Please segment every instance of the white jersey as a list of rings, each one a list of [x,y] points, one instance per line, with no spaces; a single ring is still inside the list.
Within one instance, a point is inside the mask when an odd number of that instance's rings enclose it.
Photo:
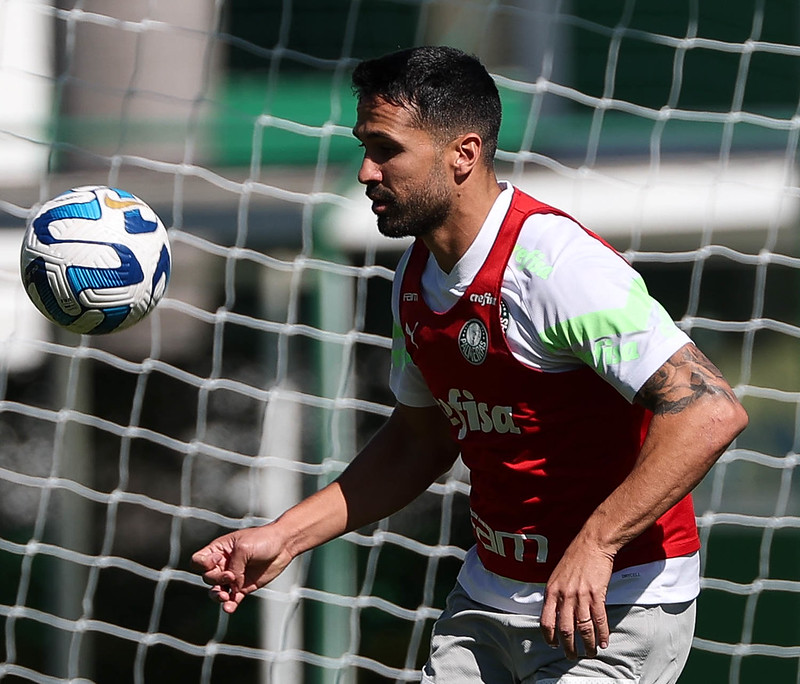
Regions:
[[[619,256],[566,217],[553,214],[534,214],[525,221],[505,273],[501,293],[507,317],[506,339],[513,354],[522,364],[554,374],[588,364],[630,401],[649,378],[677,350],[690,341],[655,300],[650,297],[639,274]],[[679,602],[693,599],[699,591],[699,562],[696,554],[624,569],[613,574],[606,602],[610,604]],[[449,274],[442,271],[431,255],[422,276],[422,295],[428,307],[439,312],[448,310],[466,290],[485,261],[511,203],[513,186],[502,182],[503,188],[475,240]],[[503,610],[536,615],[540,612],[544,585],[519,582],[486,571],[472,548],[459,575],[459,581],[473,600]],[[395,277],[392,304],[395,325],[390,386],[399,402],[416,408],[436,404],[421,373],[410,360],[399,324],[399,288],[410,251],[401,260]]]

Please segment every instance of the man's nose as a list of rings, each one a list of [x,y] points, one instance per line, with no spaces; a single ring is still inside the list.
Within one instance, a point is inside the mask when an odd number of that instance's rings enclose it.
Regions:
[[[382,176],[379,165],[374,162],[369,156],[365,155],[362,161],[358,174],[358,181],[364,185],[374,182],[381,182]]]

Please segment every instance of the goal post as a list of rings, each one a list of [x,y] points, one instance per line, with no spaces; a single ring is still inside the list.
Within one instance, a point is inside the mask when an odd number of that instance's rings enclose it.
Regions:
[[[232,617],[221,613],[188,563],[193,552],[221,532],[267,521],[341,472],[391,411],[389,298],[394,267],[406,242],[382,239],[356,178],[360,153],[350,133],[356,114],[348,76],[358,60],[412,45],[443,42],[475,53],[487,64],[500,89],[504,110],[497,160],[498,176],[575,216],[626,255],[671,315],[723,371],[750,414],[750,425],[694,492],[703,549],[698,625],[683,683],[797,681],[800,677],[800,363],[800,175],[800,5],[756,0],[670,3],[574,0],[202,0],[198,1],[0,0],[0,308],[7,323],[0,332],[0,680],[41,682],[348,682],[416,681],[432,626],[470,542],[467,475],[460,464],[404,511],[298,558],[279,581],[250,597]],[[44,200],[73,186],[104,183],[131,191],[154,207],[169,228],[174,262],[169,292],[148,320],[118,334],[92,337],[55,332],[26,300],[18,273],[18,247],[25,221]]]

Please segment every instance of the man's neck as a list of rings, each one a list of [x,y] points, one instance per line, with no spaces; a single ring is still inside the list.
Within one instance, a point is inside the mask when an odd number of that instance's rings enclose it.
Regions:
[[[422,238],[424,242],[436,260],[438,265],[445,273],[449,273],[473,243],[502,189],[493,176],[488,183],[476,191],[464,188],[460,190],[452,212],[445,223]]]

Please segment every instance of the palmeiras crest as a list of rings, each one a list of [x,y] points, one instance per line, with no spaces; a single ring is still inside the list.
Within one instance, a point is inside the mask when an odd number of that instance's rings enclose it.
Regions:
[[[474,365],[479,365],[483,363],[486,358],[488,350],[488,334],[484,323],[478,319],[471,319],[464,324],[459,333],[458,338],[458,345],[461,352],[465,359]]]

